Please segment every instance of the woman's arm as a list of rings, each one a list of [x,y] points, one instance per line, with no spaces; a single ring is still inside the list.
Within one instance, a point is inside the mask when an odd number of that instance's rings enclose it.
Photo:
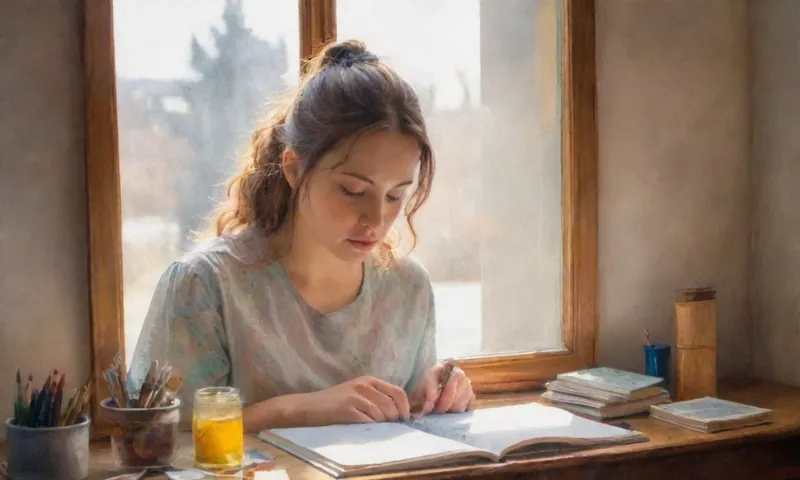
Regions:
[[[321,391],[310,393],[279,396],[246,407],[243,412],[245,433],[254,433],[265,429],[359,423],[386,422],[410,419],[410,411],[408,398],[402,388],[373,377],[360,377]]]
[[[475,397],[470,381],[465,374],[459,367],[455,367],[445,384],[440,388],[441,375],[445,365],[438,361],[436,346],[436,325],[435,300],[432,285],[427,275],[423,270],[425,288],[421,290],[427,294],[427,316],[419,348],[416,354],[414,371],[411,378],[406,386],[406,390],[411,398],[412,410],[417,414],[424,415],[434,411],[439,413],[452,412],[462,412],[473,407]]]
[[[272,428],[289,428],[299,426],[307,426],[307,416],[302,409],[297,406],[307,403],[306,397],[310,394],[290,394],[276,397],[246,406],[243,410],[243,417],[245,433],[249,434]]]
[[[426,318],[422,332],[420,342],[416,352],[411,352],[414,356],[414,366],[412,374],[407,384],[405,389],[408,395],[413,395],[418,392],[425,375],[437,364],[436,330],[435,300],[432,287],[426,273],[424,279],[424,287],[420,291],[427,295],[427,309],[424,313]],[[415,398],[414,401],[419,402],[424,399],[419,398]],[[421,408],[423,404],[415,405],[416,408]]]

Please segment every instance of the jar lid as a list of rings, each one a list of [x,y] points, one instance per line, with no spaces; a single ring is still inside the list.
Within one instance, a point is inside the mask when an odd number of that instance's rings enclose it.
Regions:
[[[716,290],[711,284],[699,284],[691,287],[679,289],[676,292],[676,302],[693,302],[711,300],[716,299]]]

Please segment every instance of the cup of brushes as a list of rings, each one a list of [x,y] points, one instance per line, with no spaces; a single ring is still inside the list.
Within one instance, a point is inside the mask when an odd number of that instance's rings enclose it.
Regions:
[[[111,367],[104,372],[104,377],[109,386],[112,396],[103,400],[100,405],[105,418],[111,426],[110,435],[112,458],[117,465],[124,468],[143,467],[163,467],[171,465],[177,453],[180,412],[180,400],[176,397],[182,383],[181,378],[172,376],[172,368],[167,364],[161,365],[156,361],[152,362],[138,395],[134,397],[129,394],[120,357],[118,355]]]
[[[17,371],[14,407],[14,417],[5,421],[8,452],[7,473],[10,478],[24,480],[46,479],[81,480],[88,477],[89,459],[90,419],[84,412],[88,405],[91,393],[91,382],[87,382],[66,399],[64,392],[66,375],[53,369],[40,389],[35,389],[33,376],[29,375],[23,387],[21,374]]]

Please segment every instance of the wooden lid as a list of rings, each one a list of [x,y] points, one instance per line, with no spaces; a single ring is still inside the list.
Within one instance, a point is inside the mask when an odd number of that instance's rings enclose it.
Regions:
[[[693,302],[711,300],[716,299],[716,290],[709,284],[701,284],[687,288],[679,289],[676,292],[676,302]]]

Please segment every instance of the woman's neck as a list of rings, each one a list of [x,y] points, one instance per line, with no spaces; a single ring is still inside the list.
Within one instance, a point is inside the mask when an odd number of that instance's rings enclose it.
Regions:
[[[283,242],[284,248],[279,258],[279,262],[297,291],[307,304],[319,312],[326,314],[337,311],[354,301],[361,290],[366,273],[363,263],[346,263],[337,258],[328,250],[314,241],[312,236],[295,227],[289,235],[285,233],[275,239]]]
[[[276,237],[281,252],[280,259],[281,265],[290,275],[294,281],[308,287],[323,286],[328,286],[333,283],[347,283],[351,279],[360,283],[363,270],[362,264],[344,262],[336,257],[326,248],[315,241],[303,226],[300,218],[296,222],[288,221],[286,227],[280,230]]]

